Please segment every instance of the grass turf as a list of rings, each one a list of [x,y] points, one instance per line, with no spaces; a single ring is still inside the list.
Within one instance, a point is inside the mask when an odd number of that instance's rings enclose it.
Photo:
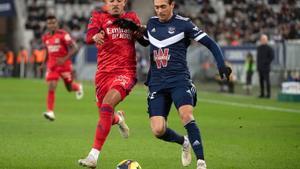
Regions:
[[[61,81],[56,94],[56,102],[55,111],[57,119],[55,122],[49,122],[42,117],[42,113],[45,109],[46,86],[44,81],[36,80],[0,79],[0,169],[78,169],[77,161],[80,157],[84,157],[89,151],[93,142],[94,133],[98,116],[95,101],[93,84],[88,82],[84,84],[85,96],[82,101],[76,101],[74,93],[66,92]],[[195,111],[196,120],[200,127],[204,144],[206,159],[209,169],[300,169],[300,103],[280,103],[275,100],[263,100],[251,97],[204,92],[200,90],[198,94],[199,101]],[[195,159],[190,167],[182,167],[180,159],[180,146],[163,142],[154,138],[151,133],[147,114],[146,89],[141,86],[136,86],[130,96],[117,107],[126,111],[127,122],[131,130],[130,138],[126,140],[122,138],[114,126],[104,147],[99,160],[99,169],[115,169],[116,164],[125,159],[133,159],[138,161],[144,169],[196,169]],[[184,135],[185,131],[182,126],[175,110],[173,108],[169,118],[169,126]],[[284,108],[279,110],[265,110],[264,106],[269,107]],[[233,102],[238,104],[230,105],[222,103]],[[218,104],[207,101],[218,100]],[[284,111],[291,108],[294,112]],[[238,105],[251,105],[242,107]]]

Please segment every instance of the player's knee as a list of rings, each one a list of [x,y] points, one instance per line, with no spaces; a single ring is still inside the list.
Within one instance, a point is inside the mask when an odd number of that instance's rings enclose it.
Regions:
[[[48,89],[50,91],[54,91],[56,88],[56,83],[54,82],[49,82]]]
[[[164,136],[164,134],[166,130],[164,127],[156,126],[154,127],[152,127],[152,133],[153,133],[155,137],[161,137],[163,134]]]
[[[180,117],[183,124],[186,124],[193,120],[194,120],[194,118],[192,112],[183,112],[185,113],[180,113]]]
[[[120,102],[121,102],[122,99],[120,94],[119,92],[115,90],[112,90],[108,92],[105,96],[102,103],[105,104],[112,105],[110,106],[114,107]]]

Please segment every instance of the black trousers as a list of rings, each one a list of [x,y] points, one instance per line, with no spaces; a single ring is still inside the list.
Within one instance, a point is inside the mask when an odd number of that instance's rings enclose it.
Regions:
[[[259,75],[260,87],[260,95],[263,96],[264,96],[270,97],[271,95],[270,80],[270,75],[269,77],[270,72],[268,71],[259,71]],[[265,93],[265,85],[266,83],[266,87],[267,91],[266,96]]]

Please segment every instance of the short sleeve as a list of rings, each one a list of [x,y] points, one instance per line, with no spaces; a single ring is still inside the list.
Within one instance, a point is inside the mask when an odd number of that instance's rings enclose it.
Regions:
[[[64,32],[62,39],[63,37],[63,42],[67,45],[69,45],[73,43],[73,40],[68,32],[66,32],[65,34]]]
[[[96,29],[100,30],[101,26],[101,24],[100,13],[96,11],[92,12],[92,14],[89,20],[89,21],[88,25],[87,30],[92,29]]]

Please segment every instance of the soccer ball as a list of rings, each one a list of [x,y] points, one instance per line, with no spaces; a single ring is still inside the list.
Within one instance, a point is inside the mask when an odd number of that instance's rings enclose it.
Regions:
[[[116,169],[142,169],[138,162],[137,161],[129,160],[124,160],[122,161],[118,164]]]

